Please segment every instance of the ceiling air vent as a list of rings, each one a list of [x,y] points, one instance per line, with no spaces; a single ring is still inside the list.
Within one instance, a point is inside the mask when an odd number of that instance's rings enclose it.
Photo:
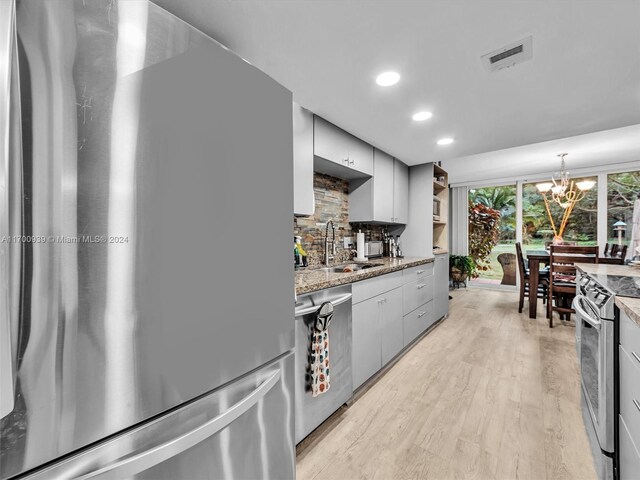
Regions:
[[[504,69],[526,61],[532,59],[532,35],[520,41],[515,42],[482,56],[481,59],[485,67],[489,71],[494,71]]]

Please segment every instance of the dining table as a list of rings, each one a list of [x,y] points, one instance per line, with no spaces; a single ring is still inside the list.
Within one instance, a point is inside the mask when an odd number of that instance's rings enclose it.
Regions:
[[[535,319],[537,316],[537,301],[538,297],[537,294],[539,284],[540,276],[539,274],[540,264],[548,264],[550,260],[550,253],[546,250],[526,250],[526,256],[528,261],[529,273],[529,317]]]
[[[528,261],[529,271],[530,292],[537,292],[540,279],[539,270],[541,264],[548,265],[550,261],[550,251],[542,249],[544,250],[526,250],[526,256]],[[529,318],[536,318],[537,314],[537,295],[529,293]],[[618,257],[604,256],[600,255],[598,258],[599,263],[616,263],[623,264],[625,260]],[[575,255],[580,257],[580,254]]]

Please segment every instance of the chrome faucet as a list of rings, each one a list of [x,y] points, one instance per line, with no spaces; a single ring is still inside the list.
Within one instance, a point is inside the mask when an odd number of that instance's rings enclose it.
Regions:
[[[324,245],[325,249],[325,265],[330,265],[330,261],[334,259],[336,254],[335,232],[336,228],[333,221],[329,220],[326,225]],[[329,239],[328,235],[329,231],[329,224],[331,224],[332,233],[332,237],[331,244],[332,244],[331,251],[331,255],[329,252]]]

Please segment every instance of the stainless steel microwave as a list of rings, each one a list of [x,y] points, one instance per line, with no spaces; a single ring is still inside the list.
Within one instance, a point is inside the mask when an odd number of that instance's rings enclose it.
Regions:
[[[370,241],[365,243],[365,256],[368,258],[378,258],[383,256],[383,241]]]

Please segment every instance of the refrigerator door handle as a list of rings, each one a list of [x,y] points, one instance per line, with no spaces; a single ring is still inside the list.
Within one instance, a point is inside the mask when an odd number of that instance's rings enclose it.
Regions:
[[[12,248],[9,236],[9,203],[10,199],[9,178],[10,122],[12,49],[14,34],[14,2],[10,1],[0,4],[0,57],[5,65],[0,65],[0,96],[2,100],[0,111],[0,124],[3,128],[0,132],[0,418],[6,417],[14,408],[14,384],[12,358],[10,301],[9,280],[10,274],[9,253]]]
[[[236,403],[227,410],[201,426],[176,438],[145,451],[76,478],[82,480],[106,477],[111,478],[126,478],[148,469],[179,454],[209,438],[230,424],[254,406],[277,384],[281,377],[281,370],[278,369],[251,393]]]

